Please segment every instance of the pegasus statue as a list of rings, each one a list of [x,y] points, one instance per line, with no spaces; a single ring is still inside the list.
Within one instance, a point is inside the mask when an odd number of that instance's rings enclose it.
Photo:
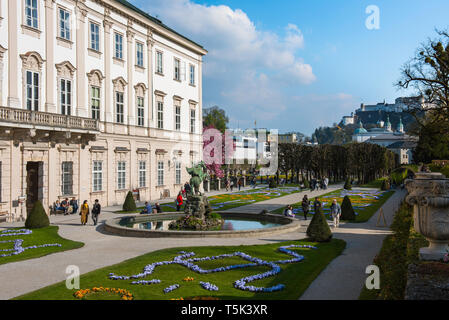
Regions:
[[[200,163],[191,168],[186,168],[187,172],[191,175],[190,184],[193,189],[194,189],[195,195],[201,195],[199,188],[201,184],[206,178],[208,176],[207,172],[207,168],[204,162],[202,160]]]

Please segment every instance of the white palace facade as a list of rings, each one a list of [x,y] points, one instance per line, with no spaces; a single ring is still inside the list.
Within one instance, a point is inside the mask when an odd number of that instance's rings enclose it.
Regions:
[[[48,213],[49,205],[59,199],[76,197],[79,201],[88,200],[90,205],[97,198],[103,206],[122,204],[128,191],[138,191],[141,200],[154,201],[163,197],[174,197],[188,178],[185,166],[202,160],[202,58],[207,52],[203,47],[188,39],[124,0],[0,0],[0,214],[9,215],[12,219],[23,218],[36,200],[41,200]]]

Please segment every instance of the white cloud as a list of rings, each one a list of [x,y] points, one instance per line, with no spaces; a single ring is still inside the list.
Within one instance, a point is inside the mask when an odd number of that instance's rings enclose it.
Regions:
[[[252,123],[255,119],[266,120],[267,126],[289,108],[294,108],[294,99],[285,94],[285,87],[296,88],[313,83],[316,79],[311,65],[305,62],[300,56],[300,51],[305,47],[305,39],[300,29],[296,24],[290,23],[284,27],[284,34],[277,34],[273,32],[259,29],[246,13],[239,9],[232,9],[225,5],[202,5],[189,0],[154,0],[147,2],[140,0],[133,0],[134,4],[147,11],[153,16],[157,15],[165,24],[204,46],[208,53],[204,59],[203,78],[205,108],[213,102],[225,108],[231,119],[239,117]]]

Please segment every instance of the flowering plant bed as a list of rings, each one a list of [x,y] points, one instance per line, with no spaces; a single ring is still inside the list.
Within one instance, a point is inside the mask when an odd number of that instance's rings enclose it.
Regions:
[[[351,190],[342,189],[328,193],[319,197],[323,206],[323,212],[330,220],[330,208],[333,199],[337,199],[337,202],[341,205],[345,196],[350,198],[356,216],[356,220],[351,222],[367,222],[371,217],[394,193],[393,191],[385,191],[365,189],[357,189],[355,188]],[[299,217],[303,217],[303,211],[301,205],[301,201],[293,205],[293,213]],[[311,205],[309,215],[310,216],[314,215],[313,205],[314,197],[310,199]],[[285,208],[281,208],[272,212],[275,213],[282,214],[284,209]]]
[[[0,264],[2,264],[40,257],[48,254],[82,247],[84,243],[68,240],[63,238],[58,235],[58,226],[50,226],[43,228],[30,230],[22,228],[15,228],[0,230]]]
[[[341,253],[345,246],[345,241],[335,239],[328,243],[312,243],[304,241],[292,241],[262,245],[231,247],[196,247],[167,249],[151,253],[82,275],[79,281],[86,286],[97,286],[100,282],[103,287],[120,287],[132,292],[135,300],[161,300],[179,299],[179,297],[198,297],[205,296],[224,299],[297,299],[329,262]],[[74,291],[66,290],[65,281],[20,297],[18,299],[73,299]],[[182,281],[188,277],[196,281]]]
[[[131,292],[125,289],[114,288],[94,287],[91,289],[85,289],[79,290],[77,291],[73,294],[75,298],[80,299],[88,299],[90,298],[95,299],[95,295],[98,294],[102,295],[104,297],[105,295],[107,299],[111,294],[120,296],[121,301],[122,300],[133,300],[133,296]]]

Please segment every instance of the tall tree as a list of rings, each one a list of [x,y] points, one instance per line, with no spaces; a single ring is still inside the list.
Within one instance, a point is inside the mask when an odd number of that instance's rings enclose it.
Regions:
[[[208,127],[212,127],[211,126],[224,133],[227,128],[227,127],[229,120],[224,110],[217,106],[214,106],[214,107],[203,109],[203,126],[204,128]]]
[[[433,159],[443,159],[449,156],[447,147],[442,146],[442,141],[449,141],[449,33],[446,31],[441,31],[437,30],[438,38],[433,40],[429,40],[425,43],[421,45],[416,54],[401,70],[401,79],[396,83],[397,87],[406,89],[413,88],[417,94],[425,99],[426,103],[418,99],[411,99],[408,108],[408,112],[414,115],[419,125],[418,132],[420,139],[415,156],[415,161],[420,161],[427,162],[430,156]],[[417,115],[424,110],[425,116],[421,118]]]

